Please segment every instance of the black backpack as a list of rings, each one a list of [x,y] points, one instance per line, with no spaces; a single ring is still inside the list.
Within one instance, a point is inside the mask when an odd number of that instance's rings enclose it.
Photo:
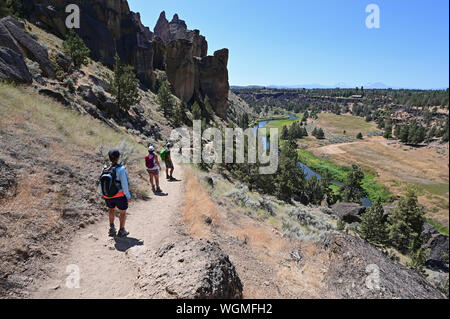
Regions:
[[[121,181],[117,181],[116,170],[118,168],[122,166],[116,164],[116,165],[111,166],[106,168],[104,168],[100,177],[100,184],[103,195],[107,197],[114,197],[119,192],[120,182]]]

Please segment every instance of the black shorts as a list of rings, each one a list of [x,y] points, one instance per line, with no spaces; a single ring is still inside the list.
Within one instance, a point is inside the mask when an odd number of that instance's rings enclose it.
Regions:
[[[128,201],[126,197],[124,196],[122,197],[121,197],[110,199],[105,199],[105,200],[107,207],[111,209],[116,208],[123,211],[128,209]]]
[[[170,169],[174,169],[173,163],[170,161],[166,161],[165,164],[166,168]]]

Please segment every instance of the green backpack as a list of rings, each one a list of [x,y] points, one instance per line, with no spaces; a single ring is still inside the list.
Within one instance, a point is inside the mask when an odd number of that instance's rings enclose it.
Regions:
[[[168,160],[168,156],[169,150],[165,148],[160,152],[161,159],[164,161],[167,161]]]

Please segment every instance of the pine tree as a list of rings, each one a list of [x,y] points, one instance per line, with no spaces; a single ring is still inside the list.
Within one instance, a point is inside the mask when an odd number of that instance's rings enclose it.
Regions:
[[[422,244],[422,240],[421,235],[423,227],[425,213],[423,207],[419,205],[416,193],[412,190],[408,190],[407,195],[400,200],[398,206],[388,218],[389,226],[388,224],[389,238],[392,245],[403,252],[409,252],[417,250]]]
[[[12,11],[9,4],[7,0],[0,0],[0,18],[7,16],[13,13],[12,12]]]
[[[385,127],[384,138],[388,139],[392,138],[392,126],[391,124],[387,124]]]
[[[357,134],[356,138],[362,140],[363,138],[363,136],[361,132]]]
[[[204,107],[202,111],[202,115],[205,120],[206,118],[206,122],[208,123],[214,120],[214,113],[215,115],[211,101],[207,95],[205,98],[204,105]]]
[[[185,122],[186,113],[185,112],[185,106],[183,102],[180,102],[175,106],[173,118],[173,123],[175,127],[181,127]]]
[[[165,80],[160,87],[157,95],[159,106],[158,110],[163,112],[164,117],[168,118],[173,115],[174,109],[174,105],[175,103],[168,84]]]
[[[201,120],[202,118],[202,110],[198,102],[195,102],[192,107],[192,111],[193,119],[196,120]]]
[[[350,202],[360,203],[361,199],[367,195],[366,191],[362,188],[362,182],[364,178],[364,174],[361,168],[356,165],[352,165],[352,170],[348,174],[347,178],[340,190],[345,201]]]
[[[109,84],[111,93],[114,97],[117,105],[120,109],[127,111],[131,108],[130,107],[140,102],[139,89],[139,80],[136,78],[133,67],[126,65],[122,65],[119,57],[116,53],[115,59],[114,74],[109,80]]]
[[[411,253],[410,257],[410,261],[407,264],[408,267],[415,270],[425,276],[426,276],[425,267],[426,261],[429,255],[429,250],[428,250],[421,247]]]
[[[371,243],[378,244],[384,244],[387,242],[388,238],[387,226],[385,222],[384,214],[384,210],[380,199],[378,199],[374,206],[369,209],[361,218],[361,223],[359,231],[362,237],[367,241]]]
[[[289,135],[289,131],[287,127],[288,126],[283,126],[281,134],[281,139],[284,140],[288,140]]]
[[[293,139],[285,142],[282,148],[279,161],[279,167],[275,181],[275,192],[278,198],[287,202],[290,202],[294,194],[301,194],[304,190],[304,182],[305,176],[298,164],[298,154],[296,150],[296,143]]]
[[[409,126],[408,124],[404,124],[400,129],[400,131],[399,138],[402,143],[408,143],[409,131]]]
[[[87,47],[84,42],[72,28],[68,34],[67,38],[63,43],[63,50],[66,55],[70,57],[75,68],[79,68],[84,65],[88,65],[89,63],[90,50]]]
[[[320,205],[323,199],[325,194],[322,182],[318,179],[316,175],[313,175],[310,179],[306,181],[305,186],[305,192],[309,201],[309,203],[311,203],[315,205]]]

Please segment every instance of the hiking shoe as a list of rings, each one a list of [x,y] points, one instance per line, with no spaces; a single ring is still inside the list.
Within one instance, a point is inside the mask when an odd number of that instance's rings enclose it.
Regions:
[[[152,186],[152,190],[155,194],[156,190],[155,186]]]
[[[159,186],[156,190],[156,193],[162,193],[162,191],[160,187]]]
[[[117,235],[118,237],[123,238],[128,236],[129,234],[129,232],[125,230],[125,228],[121,229],[120,229]]]
[[[111,227],[109,231],[109,237],[115,237],[117,234],[116,229],[113,227]]]

